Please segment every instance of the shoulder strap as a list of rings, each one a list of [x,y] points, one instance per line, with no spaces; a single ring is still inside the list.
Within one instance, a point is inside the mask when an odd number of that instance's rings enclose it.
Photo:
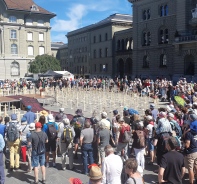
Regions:
[[[134,183],[135,184],[136,184],[136,182],[135,178],[131,177],[129,177],[133,179]]]
[[[22,131],[22,132],[26,129],[27,125],[27,123],[25,127]]]

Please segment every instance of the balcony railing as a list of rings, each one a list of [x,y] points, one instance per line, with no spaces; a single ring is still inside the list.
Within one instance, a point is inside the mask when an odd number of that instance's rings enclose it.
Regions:
[[[122,55],[132,53],[132,49],[128,49],[130,50],[118,50],[116,51],[116,55]]]
[[[197,41],[197,35],[191,35],[187,36],[183,36],[177,37],[175,38],[175,42],[179,43],[182,42],[186,42]]]

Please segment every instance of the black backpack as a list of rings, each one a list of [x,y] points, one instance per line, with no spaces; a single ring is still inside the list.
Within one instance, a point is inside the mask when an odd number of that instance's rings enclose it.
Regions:
[[[19,132],[17,128],[17,127],[14,122],[10,122],[8,127],[7,136],[8,141],[12,142],[16,141],[19,137]]]
[[[43,135],[43,132],[40,139],[39,135],[35,132],[35,135],[36,133],[39,139],[39,142],[38,143],[36,153],[37,151],[37,155],[41,155],[45,153],[45,144],[42,139]]]
[[[49,140],[51,141],[56,139],[57,137],[57,131],[55,127],[55,123],[49,124],[48,122],[47,127],[48,125],[48,130],[47,135]]]
[[[170,137],[171,137],[169,133],[165,132],[167,133],[161,133],[161,140],[162,138],[161,149],[162,153],[167,153],[168,152],[170,148],[169,143],[168,141]]]

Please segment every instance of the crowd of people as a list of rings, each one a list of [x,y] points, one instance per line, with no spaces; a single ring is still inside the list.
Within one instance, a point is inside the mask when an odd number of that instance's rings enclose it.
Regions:
[[[194,184],[196,181],[195,173],[197,173],[197,90],[196,83],[189,83],[183,78],[174,87],[172,82],[164,79],[153,82],[149,80],[142,81],[138,79],[129,82],[125,79],[120,84],[119,90],[125,90],[121,87],[122,83],[132,89],[135,84],[139,95],[153,95],[153,99],[157,97],[164,101],[170,101],[167,106],[160,108],[156,108],[154,104],[150,104],[150,108],[145,110],[144,114],[140,114],[135,110],[125,107],[121,113],[114,109],[112,119],[109,118],[106,112],[99,113],[93,113],[92,118],[85,118],[81,109],[77,109],[72,119],[68,118],[62,107],[56,115],[50,114],[46,110],[41,111],[39,119],[36,119],[36,115],[31,110],[31,105],[26,107],[27,111],[19,122],[16,114],[12,114],[8,117],[0,117],[0,183],[5,184],[4,162],[7,155],[6,147],[9,149],[9,172],[20,169],[20,161],[29,163],[27,172],[34,170],[35,181],[32,183],[39,183],[38,173],[40,167],[42,174],[42,183],[46,183],[46,168],[51,167],[56,167],[56,161],[58,157],[61,157],[62,170],[75,170],[74,166],[77,159],[79,159],[79,150],[81,151],[81,155],[83,167],[82,173],[89,176],[89,184],[142,184],[145,182],[143,176],[146,165],[158,165],[158,169],[153,171],[158,174],[158,183],[181,184],[187,167],[189,183]],[[72,184],[81,182],[80,178],[70,178]],[[96,88],[98,88],[98,79],[93,79],[96,83]],[[115,80],[114,85],[119,85]],[[52,159],[49,158],[52,154]]]

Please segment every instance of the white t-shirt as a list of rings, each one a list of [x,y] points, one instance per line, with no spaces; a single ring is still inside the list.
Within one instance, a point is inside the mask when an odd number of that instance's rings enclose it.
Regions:
[[[147,127],[146,127],[149,132],[147,136],[147,138],[152,138],[153,136],[153,129],[154,125],[150,124],[148,124]]]

